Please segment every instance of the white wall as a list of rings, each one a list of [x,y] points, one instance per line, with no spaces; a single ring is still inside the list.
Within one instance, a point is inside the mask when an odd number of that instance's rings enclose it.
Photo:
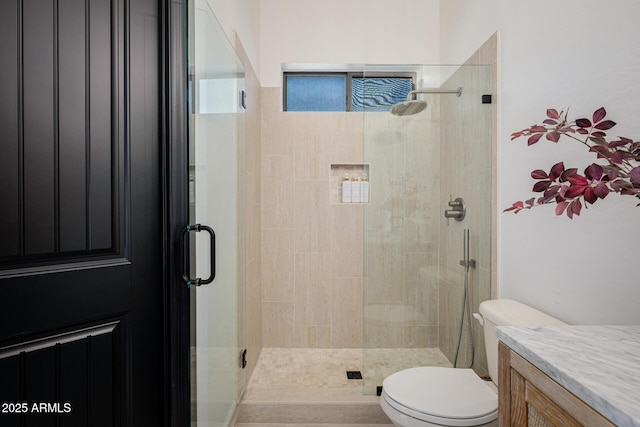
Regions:
[[[260,6],[260,0],[207,0],[211,8],[230,41],[234,41],[234,33],[236,33],[241,41],[254,70],[259,74]]]
[[[499,206],[505,208],[515,201],[530,198],[532,182],[529,174],[532,169],[547,169],[562,159],[567,167],[584,167],[594,160],[580,143],[562,139],[557,145],[543,142],[528,148],[525,141],[510,141],[510,134],[542,120],[547,108],[571,108],[570,118],[589,117],[596,108],[605,106],[609,118],[619,123],[608,135],[640,139],[640,25],[640,3],[636,0],[618,0],[611,2],[596,0],[446,0],[441,2],[441,62],[446,63],[461,63],[495,31],[500,31],[501,49],[500,53],[499,182]],[[640,207],[635,207],[635,198],[610,195],[572,220],[555,216],[553,206],[543,206],[514,215],[510,213],[499,213],[499,297],[518,299],[570,323],[640,324],[640,256]]]
[[[281,64],[291,62],[298,63],[439,64],[439,0],[262,0],[260,19],[261,30],[260,59],[260,79],[263,87],[281,86]]]

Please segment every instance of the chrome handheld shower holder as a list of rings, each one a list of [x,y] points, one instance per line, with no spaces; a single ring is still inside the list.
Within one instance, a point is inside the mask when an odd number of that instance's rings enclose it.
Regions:
[[[469,229],[465,229],[463,236],[463,259],[458,263],[465,268],[466,272],[468,272],[470,268],[476,268],[476,260],[470,258],[470,233]]]

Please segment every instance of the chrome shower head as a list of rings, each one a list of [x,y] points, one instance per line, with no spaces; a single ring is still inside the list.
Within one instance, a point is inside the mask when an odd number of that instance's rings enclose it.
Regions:
[[[412,100],[410,101],[404,101],[393,105],[390,111],[392,115],[400,116],[404,116],[413,115],[423,111],[428,107],[426,101],[418,100]]]
[[[455,90],[424,89],[412,90],[407,95],[407,100],[393,105],[390,111],[392,115],[403,116],[416,114],[426,109],[427,105],[426,101],[418,100],[416,95],[420,93],[443,94],[456,94],[459,98],[462,93],[462,88],[459,87]]]

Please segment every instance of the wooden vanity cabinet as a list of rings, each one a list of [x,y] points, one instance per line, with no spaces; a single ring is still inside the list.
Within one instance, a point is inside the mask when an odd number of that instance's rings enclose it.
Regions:
[[[549,377],[517,353],[501,342],[499,343],[499,427],[517,427],[580,426],[597,427],[614,425],[584,402]]]

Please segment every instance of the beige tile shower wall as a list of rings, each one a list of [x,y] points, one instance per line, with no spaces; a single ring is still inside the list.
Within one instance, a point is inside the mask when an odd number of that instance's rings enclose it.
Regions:
[[[433,95],[423,95],[430,107],[415,116],[398,117],[387,113],[368,113],[365,118],[365,161],[370,164],[371,202],[365,209],[366,233],[365,237],[367,270],[365,280],[365,348],[399,348],[438,347],[438,284],[437,280],[438,262],[438,236],[440,188],[439,99]]]
[[[356,113],[316,113],[282,112],[280,88],[263,88],[261,92],[262,194],[262,303],[263,347],[276,347],[358,348],[363,346],[363,205],[340,205],[331,199],[331,164],[363,163],[363,115]]]
[[[453,362],[458,338],[465,282],[464,268],[458,264],[463,257],[463,229],[470,229],[470,257],[477,262],[476,268],[470,269],[469,280],[472,311],[477,313],[479,302],[491,298],[496,275],[495,262],[496,249],[495,245],[496,145],[496,105],[482,105],[481,94],[492,94],[496,100],[497,35],[493,35],[469,60],[466,66],[460,68],[443,86],[453,88],[463,86],[463,96],[459,98],[447,98],[442,100],[441,207],[445,210],[450,196],[463,198],[467,208],[466,218],[461,222],[446,219],[442,215],[440,221],[440,274],[439,345],[444,354]],[[472,319],[475,352],[474,369],[481,375],[487,375],[486,360],[482,327]],[[465,323],[460,350],[459,367],[468,367],[471,360],[468,323]],[[478,64],[487,64],[492,66],[472,66]]]

